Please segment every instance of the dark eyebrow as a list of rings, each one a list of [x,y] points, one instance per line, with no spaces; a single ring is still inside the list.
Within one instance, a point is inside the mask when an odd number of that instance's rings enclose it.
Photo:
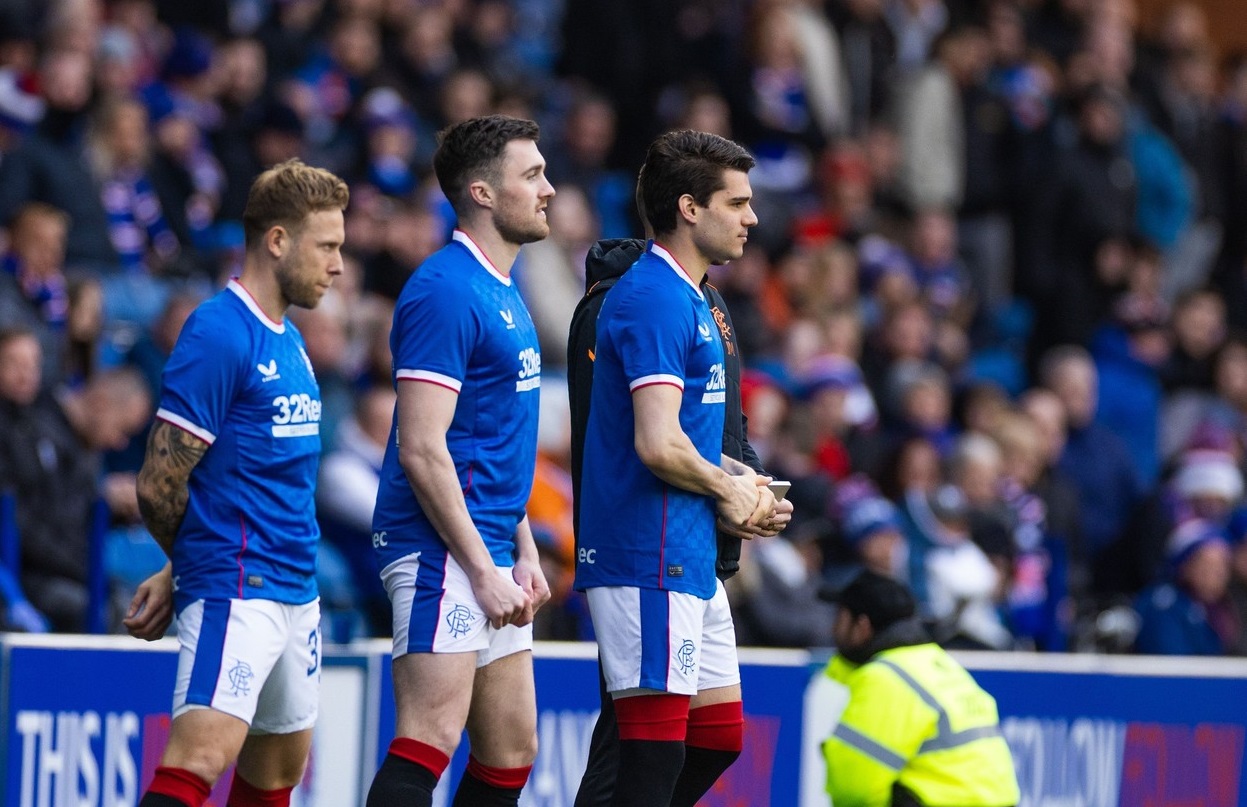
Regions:
[[[749,196],[739,196],[731,198],[729,201],[730,204],[734,204],[742,202],[748,202],[752,199],[751,195]]]

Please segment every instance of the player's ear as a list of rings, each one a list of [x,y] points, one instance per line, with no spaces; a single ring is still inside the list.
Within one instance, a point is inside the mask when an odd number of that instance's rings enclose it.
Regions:
[[[473,203],[487,209],[491,209],[494,205],[494,191],[488,182],[484,180],[477,180],[469,184],[468,189],[469,195]]]
[[[695,224],[698,216],[698,206],[691,194],[684,194],[677,200],[677,209],[681,217],[689,224]]]
[[[282,225],[274,225],[265,233],[264,240],[264,245],[266,250],[271,257],[279,259],[285,254],[289,247],[290,241],[290,234]]]

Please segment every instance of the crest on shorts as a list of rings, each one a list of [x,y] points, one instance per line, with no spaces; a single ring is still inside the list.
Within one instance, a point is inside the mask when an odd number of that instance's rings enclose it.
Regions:
[[[446,622],[453,638],[459,638],[465,635],[470,631],[474,618],[471,610],[462,604],[455,604],[451,610],[446,614]]]
[[[232,689],[231,694],[235,696],[245,696],[249,694],[250,690],[250,683],[254,675],[250,666],[245,662],[241,660],[237,660],[234,665],[227,673],[229,682]]]
[[[675,651],[675,658],[680,667],[681,673],[687,675],[693,672],[696,666],[695,658],[696,646],[691,640],[685,639],[679,648]]]

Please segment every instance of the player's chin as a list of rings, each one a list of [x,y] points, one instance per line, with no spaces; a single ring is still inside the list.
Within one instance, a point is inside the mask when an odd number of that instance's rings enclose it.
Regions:
[[[301,299],[294,300],[293,302],[296,306],[308,309],[313,309],[317,307],[324,297],[328,290],[328,286],[316,286],[307,290],[301,295]]]

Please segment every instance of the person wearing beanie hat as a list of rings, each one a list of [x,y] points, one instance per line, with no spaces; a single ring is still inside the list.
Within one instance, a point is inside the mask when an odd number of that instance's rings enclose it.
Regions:
[[[1235,614],[1227,596],[1231,573],[1231,556],[1224,529],[1211,521],[1196,518],[1183,522],[1171,532],[1166,545],[1166,560],[1169,571],[1169,579],[1152,586],[1139,595],[1135,607],[1140,619],[1140,627],[1134,646],[1135,652],[1159,655],[1223,655],[1241,631],[1241,619]]]
[[[1020,795],[1009,747],[1001,734],[996,703],[959,663],[933,642],[918,620],[916,600],[903,582],[866,570],[840,591],[824,591],[823,596],[839,605],[833,633],[838,653],[827,666],[826,674],[849,692],[846,704],[831,735],[821,744],[827,771],[826,789],[834,804],[905,807],[954,803],[966,807],[1004,807],[1018,804]]]
[[[898,509],[888,500],[880,496],[870,496],[848,506],[843,521],[843,534],[865,568],[884,576],[898,577],[903,571],[907,559],[906,544]]]

